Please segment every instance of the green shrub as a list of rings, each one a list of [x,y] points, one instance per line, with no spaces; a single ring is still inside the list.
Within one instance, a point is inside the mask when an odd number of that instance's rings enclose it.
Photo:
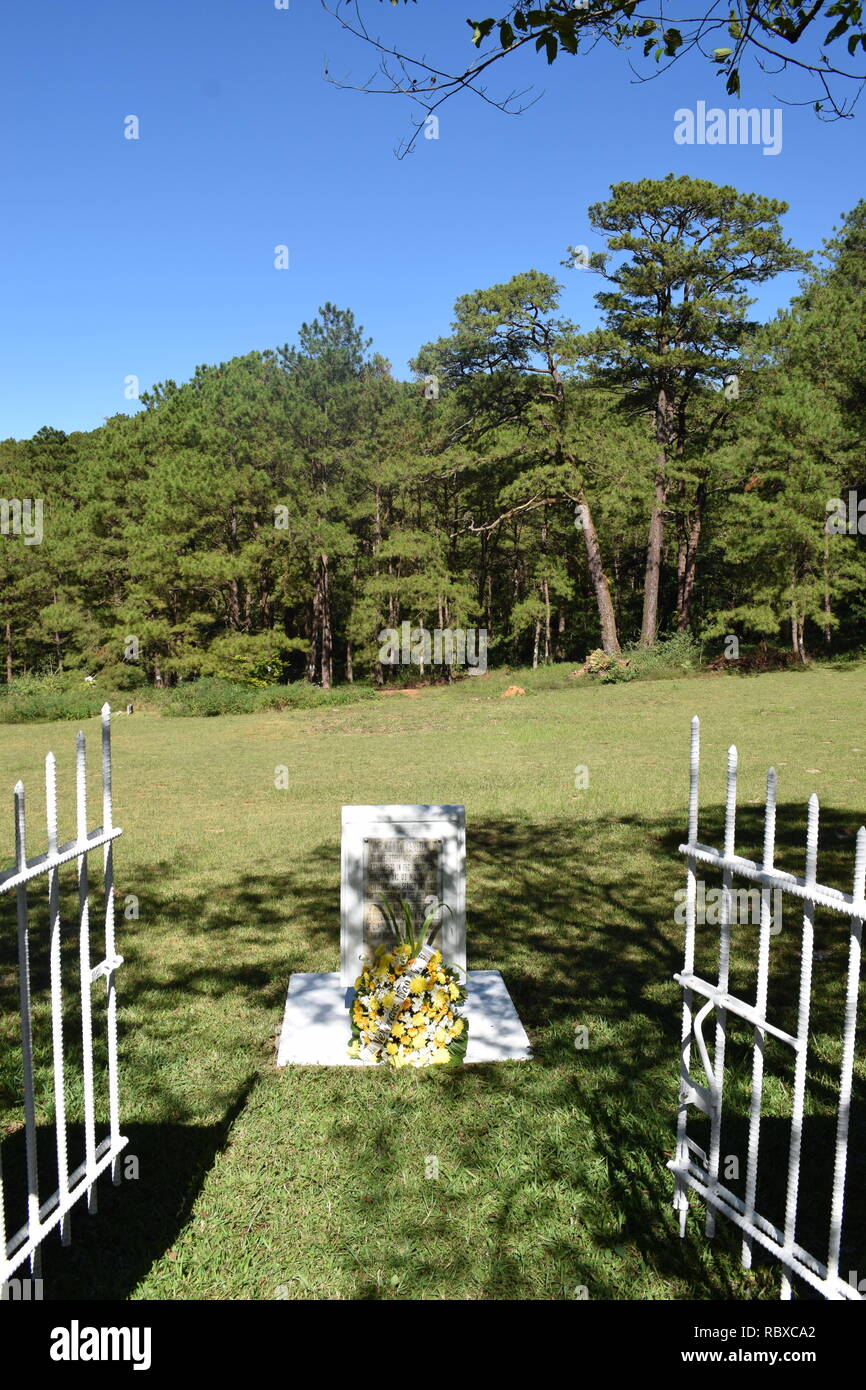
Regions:
[[[611,665],[601,672],[599,679],[601,684],[624,683],[636,679],[636,672],[631,664],[621,664],[614,659]]]
[[[625,646],[621,657],[610,656],[601,649],[592,650],[583,665],[587,675],[597,676],[601,684],[617,683],[674,676],[699,670],[701,666],[702,646],[689,633],[677,633],[669,637],[660,639],[651,647],[643,647],[636,643]]]
[[[267,694],[250,685],[214,677],[204,677],[195,681],[185,681],[168,690],[160,692],[154,697],[162,713],[170,716],[185,717],[211,717],[226,714],[252,713],[263,707],[262,696]]]
[[[203,653],[186,661],[190,674],[198,674],[201,679],[210,677],[237,684],[246,684],[265,689],[275,686],[287,673],[292,652],[305,650],[308,644],[301,639],[291,639],[278,632],[267,631],[253,635],[231,633],[215,638]]]
[[[702,656],[702,645],[688,633],[676,633],[669,637],[660,639],[651,647],[642,647],[634,643],[625,649],[624,655],[629,662],[629,670],[633,679],[668,678],[675,675],[694,672],[700,669]]]
[[[85,683],[82,673],[63,672],[50,676],[24,676],[0,687],[0,723],[52,722],[62,720],[85,720],[99,713],[107,697],[104,689]]]
[[[204,677],[196,681],[185,681],[170,690],[159,692],[155,698],[161,712],[171,717],[210,717],[227,714],[244,714],[266,709],[306,708],[354,703],[360,700],[376,698],[369,686],[348,685],[327,691],[300,681],[284,686],[257,687],[246,682],[230,681],[216,677]]]
[[[99,682],[101,686],[114,691],[135,691],[149,685],[148,676],[138,663],[120,661],[104,667],[99,675]]]

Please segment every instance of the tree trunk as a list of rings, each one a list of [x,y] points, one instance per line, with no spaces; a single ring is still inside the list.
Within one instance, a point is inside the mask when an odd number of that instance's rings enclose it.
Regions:
[[[541,619],[539,618],[535,621],[533,651],[532,670],[537,669],[538,665],[541,625]]]
[[[551,659],[551,610],[548,579],[544,578],[542,586],[544,603],[545,607],[545,636],[544,665],[549,664]]]
[[[823,632],[825,646],[829,648],[831,641],[832,626],[830,620],[832,616],[831,595],[829,577],[829,537],[825,537],[823,572],[824,591],[823,596],[823,609],[825,617]]]
[[[321,586],[320,609],[321,639],[321,684],[323,689],[330,689],[333,682],[333,655],[331,609],[328,562],[328,556],[323,553],[320,557],[320,580]]]
[[[6,673],[7,683],[11,683],[13,678],[12,645],[12,634],[11,623],[8,619],[5,626],[6,650]]]
[[[582,509],[582,530],[585,542],[590,575],[593,583],[599,615],[603,650],[609,655],[619,655],[621,650],[617,632],[617,625],[597,533],[585,495],[582,490],[578,494],[578,502]]]
[[[306,662],[306,680],[311,684],[315,682],[320,624],[319,619],[319,586],[317,577],[314,583],[312,605],[308,617],[309,644]]]
[[[664,534],[664,519],[668,487],[665,455],[659,457],[659,470],[656,477],[654,505],[650,521],[645,575],[643,612],[640,645],[646,647],[654,645],[657,636],[659,591]]]
[[[696,562],[706,502],[706,484],[702,481],[697,487],[695,499],[695,508],[684,520],[684,531],[680,538],[677,566],[677,631],[686,632],[690,626],[692,602],[694,598],[696,575]]]

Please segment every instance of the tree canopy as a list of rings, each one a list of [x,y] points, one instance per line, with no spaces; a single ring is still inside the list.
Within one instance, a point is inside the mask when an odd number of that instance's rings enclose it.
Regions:
[[[88,434],[41,428],[32,439],[0,442],[0,647],[6,680],[39,671],[101,672],[120,689],[213,674],[251,682],[387,680],[394,674],[382,656],[383,630],[485,630],[490,663],[581,661],[600,646],[614,658],[625,646],[675,635],[712,644],[730,639],[785,644],[794,660],[863,643],[866,566],[864,201],[849,213],[814,265],[782,235],[784,204],[724,186],[672,176],[618,184],[588,215],[608,244],[594,259],[601,322],[588,332],[562,314],[560,279],[535,267],[458,296],[449,334],[418,346],[410,381],[398,381],[348,309],[326,303],[291,343],[197,368],[190,381],[157,383],[135,416],[116,415]],[[749,287],[797,267],[805,276],[788,309],[763,325],[750,318]],[[40,536],[21,522],[31,504],[40,506]]]

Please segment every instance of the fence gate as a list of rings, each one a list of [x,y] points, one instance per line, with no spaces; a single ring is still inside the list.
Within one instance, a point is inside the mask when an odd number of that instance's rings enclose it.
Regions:
[[[26,1260],[33,1280],[40,1276],[40,1245],[48,1233],[59,1224],[63,1244],[70,1244],[70,1209],[85,1195],[90,1213],[96,1211],[96,1178],[110,1166],[115,1184],[120,1182],[119,1156],[128,1141],[120,1134],[119,1117],[115,974],[122,961],[115,949],[112,843],[123,832],[112,823],[110,725],[109,704],[102,707],[102,827],[87,831],[85,737],[79,731],[76,752],[76,838],[58,846],[55,758],[48,753],[45,770],[48,851],[28,860],[25,845],[25,793],[21,781],[14,789],[15,866],[0,875],[0,893],[17,893],[18,959],[27,1204],[27,1220],[7,1239],[5,1198],[0,1144],[0,1288]],[[42,875],[48,876],[48,928],[50,935],[50,998],[57,1189],[47,1200],[40,1200],[37,1161],[37,1135],[30,969],[30,926],[28,920],[28,883]],[[84,1142],[85,1160],[73,1172],[68,1168],[61,967],[60,867],[74,860],[77,865]],[[98,1144],[96,1139],[91,994],[92,986],[104,976],[107,990],[107,1068],[109,1132]],[[103,847],[104,911],[104,958],[92,967],[88,866],[88,853]]]
[[[698,842],[699,719],[692,719],[688,843],[679,846],[687,861],[685,957],[683,971],[673,976],[683,989],[683,1017],[676,1157],[667,1165],[675,1175],[674,1207],[679,1211],[681,1236],[685,1233],[689,1188],[700,1194],[707,1204],[706,1235],[714,1235],[716,1213],[725,1216],[743,1231],[742,1263],[751,1267],[752,1243],[756,1240],[783,1263],[781,1299],[791,1299],[790,1272],[797,1275],[829,1299],[862,1299],[858,1289],[839,1274],[863,924],[866,913],[866,828],[857,833],[852,895],[817,883],[818,800],[813,794],[809,802],[804,878],[775,869],[776,770],[768,772],[762,864],[735,854],[737,751],[732,745],[728,755],[724,844],[722,853]],[[849,919],[849,943],[827,1256],[826,1264],[795,1242],[805,1097],[816,905],[831,910]],[[784,1222],[781,1229],[755,1211],[761,1117],[765,1042],[768,1035],[792,1049],[794,1069]],[[751,1094],[744,1202],[719,1180],[720,1146],[727,1020],[731,1015],[753,1025]],[[796,1034],[786,1032],[766,1019],[771,935],[770,889],[801,901],[803,912]],[[729,994],[733,884],[735,876],[762,886],[755,1004]],[[722,873],[719,964],[716,984],[702,978],[694,972],[698,864],[711,866]],[[709,1155],[687,1135],[688,1106],[694,1106],[709,1118]],[[714,1055],[711,1062],[703,1032],[704,1021],[715,1011]],[[690,1074],[692,1044],[696,1045],[705,1078],[701,1083]]]

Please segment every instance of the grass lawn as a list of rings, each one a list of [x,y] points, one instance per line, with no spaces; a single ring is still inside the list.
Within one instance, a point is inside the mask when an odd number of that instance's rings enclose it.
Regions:
[[[114,729],[117,897],[138,896],[139,919],[118,921],[122,1123],[141,1172],[116,1190],[103,1178],[97,1217],[76,1209],[70,1249],[51,1236],[44,1251],[45,1296],[168,1299],[571,1299],[582,1286],[590,1299],[777,1298],[776,1266],[741,1270],[737,1235],[722,1222],[714,1242],[704,1239],[699,1203],[678,1240],[665,1161],[673,1148],[681,1003],[672,973],[681,967],[683,928],[674,922],[674,893],[685,881],[677,845],[685,838],[690,716],[702,715],[701,839],[720,843],[726,745],[740,746],[739,851],[759,854],[765,768],[779,768],[779,864],[802,873],[806,799],[814,789],[823,803],[818,878],[850,891],[855,830],[866,817],[866,672],[862,666],[747,677],[717,676],[598,687],[568,678],[567,668],[502,675],[341,708],[206,719],[117,718]],[[275,1068],[275,1046],[290,972],[338,967],[341,806],[346,803],[465,803],[467,826],[467,924],[469,968],[500,968],[536,1051],[533,1062],[415,1071]],[[816,967],[800,1240],[826,1257],[825,1202],[835,1119],[832,1088],[839,1061],[847,920],[818,912],[816,943],[831,955]],[[0,726],[0,768],[10,810],[0,826],[0,864],[12,863],[11,786],[21,776],[29,790],[29,853],[44,849],[40,763],[50,747],[59,758],[62,839],[70,833],[75,725]],[[5,1132],[7,1192],[22,1151],[13,903],[0,899],[0,1122]],[[769,1044],[759,1210],[776,1219],[782,1202],[793,1059]],[[860,1063],[849,1162],[847,1240],[841,1267],[866,1276],[864,1069]],[[723,1153],[738,1157],[744,1187],[751,1030],[731,1025]],[[797,995],[798,925],[793,906],[775,943],[769,1018],[789,1028]],[[53,1190],[48,1029],[38,1014],[43,1196]],[[732,987],[753,992],[755,930],[738,929]],[[34,984],[46,981],[44,891],[31,893]],[[718,927],[699,928],[697,973],[714,973]],[[75,978],[77,927],[70,911],[65,952],[70,984]],[[91,790],[97,806],[98,721],[90,720]],[[66,1019],[69,1064],[77,1062],[76,1015]],[[575,766],[589,768],[589,789],[575,790]],[[526,688],[526,697],[499,698],[513,680]],[[424,1178],[427,1157],[439,1158],[439,1180]],[[289,768],[288,790],[274,788],[277,766]],[[577,1026],[588,1028],[589,1047],[574,1047]],[[74,876],[67,876],[66,901],[74,908]]]

